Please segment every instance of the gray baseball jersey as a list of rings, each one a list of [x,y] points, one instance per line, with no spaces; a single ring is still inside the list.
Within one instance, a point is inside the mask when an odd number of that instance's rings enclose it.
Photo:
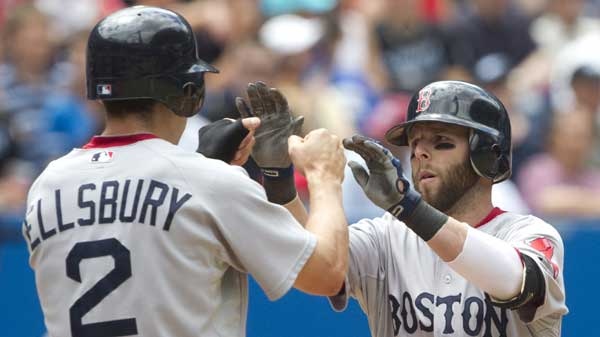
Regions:
[[[544,304],[537,309],[533,321],[527,324],[520,320],[516,311],[494,307],[486,294],[454,271],[434,253],[428,245],[394,217],[388,213],[381,217],[370,220],[362,220],[350,227],[350,264],[344,292],[329,299],[334,309],[341,310],[345,308],[349,295],[357,299],[367,316],[372,336],[377,337],[408,336],[478,336],[547,337],[560,336],[561,316],[567,313],[562,272],[563,258],[563,245],[559,234],[555,229],[538,218],[503,212],[496,208],[477,229],[510,243],[522,254],[526,254],[534,259],[545,275],[546,292]]]
[[[50,164],[33,185],[28,196],[28,206],[23,231],[30,248],[30,264],[35,272],[36,283],[49,335],[55,337],[78,336],[168,336],[191,337],[244,336],[247,306],[247,273],[252,274],[270,299],[277,299],[288,291],[316,245],[316,238],[307,231],[282,207],[268,202],[261,186],[247,177],[245,170],[181,149],[150,134],[120,137],[96,137],[83,149],[77,149]]]

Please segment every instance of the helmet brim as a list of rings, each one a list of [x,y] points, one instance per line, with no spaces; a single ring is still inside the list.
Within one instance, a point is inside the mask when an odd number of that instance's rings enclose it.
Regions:
[[[487,133],[495,137],[499,137],[500,135],[499,131],[495,129],[482,124],[462,119],[452,115],[427,113],[428,114],[423,114],[410,121],[405,122],[395,126],[386,132],[385,139],[390,143],[399,146],[408,146],[407,130],[409,126],[417,123],[428,122],[437,122],[462,126],[482,131]]]

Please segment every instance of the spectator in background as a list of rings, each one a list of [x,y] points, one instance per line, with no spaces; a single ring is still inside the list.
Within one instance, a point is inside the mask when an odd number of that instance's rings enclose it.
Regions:
[[[385,0],[385,8],[383,16],[376,25],[374,34],[389,78],[389,90],[412,93],[428,83],[439,79],[447,64],[447,52],[443,36],[436,26],[430,24],[424,20],[422,1],[418,0],[407,0],[403,1]]]
[[[211,63],[219,57],[223,50],[226,38],[229,32],[231,18],[228,11],[228,1],[211,0],[195,1],[169,0],[123,0],[125,4],[129,6],[140,5],[159,7],[169,9],[175,11],[185,17],[194,31],[200,47],[198,52],[206,61]]]
[[[212,83],[207,84],[207,98],[201,113],[196,118],[204,118],[210,121],[214,121],[223,118],[240,118],[234,103],[235,97],[246,90],[247,84],[258,79],[267,81],[272,77],[274,59],[272,54],[256,43],[256,32],[261,21],[261,17],[256,1],[223,1],[227,6],[220,9],[231,13],[221,16],[231,18],[232,13],[244,12],[243,19],[229,20],[213,24],[230,26],[228,36],[221,40],[223,44],[222,52],[218,55],[211,55],[201,50],[201,57],[212,59],[216,57],[213,62],[222,70],[218,79]],[[199,34],[209,39],[219,40],[218,34],[212,29],[206,28]]]
[[[32,170],[30,166],[21,161],[10,160],[6,161],[3,159],[2,177],[0,179],[0,245],[5,241],[21,240],[21,225],[23,217],[24,205],[27,195],[27,191],[32,181],[31,176],[36,173]]]
[[[56,41],[51,40],[50,23],[47,17],[33,6],[26,5],[15,9],[8,18],[3,34],[6,55],[5,63],[0,66],[0,91],[5,92],[5,99],[0,102],[0,112],[5,116],[14,147],[14,159],[24,160],[31,164],[35,171],[40,171],[50,158],[56,155],[55,144],[41,139],[46,128],[43,106],[46,98],[60,93],[66,84],[64,74],[55,64]]]
[[[553,94],[553,100],[561,104],[556,107],[560,110],[565,110],[564,101],[569,99],[568,89],[570,76],[572,75],[573,68],[581,65],[586,53],[592,55],[595,51],[589,50],[595,42],[577,42],[591,37],[593,39],[600,34],[600,20],[596,18],[583,16],[583,10],[586,0],[547,0],[542,12],[532,23],[530,27],[530,34],[538,46],[537,50],[520,66],[518,78],[514,83],[520,92],[530,91],[526,95],[536,94],[535,90],[544,89],[552,82],[554,92],[559,94]],[[569,49],[588,49],[587,51],[571,53]],[[571,41],[577,41],[571,45]]]
[[[515,0],[515,4],[518,5],[525,15],[529,17],[536,17],[540,15],[546,8],[549,0]]]
[[[581,38],[565,46],[564,50],[560,53],[555,62],[551,84],[552,92],[552,101],[555,111],[570,111],[573,106],[580,106],[591,115],[589,122],[596,125],[595,140],[595,148],[600,149],[600,60],[597,56],[600,51],[600,33]],[[600,150],[596,150],[590,158],[590,163],[600,169]]]
[[[39,173],[46,163],[57,155],[57,144],[47,137],[47,128],[43,105],[47,97],[60,94],[60,89],[64,84],[62,79],[63,75],[54,65],[55,41],[50,40],[50,23],[47,17],[33,6],[27,4],[14,9],[9,13],[2,31],[4,62],[0,66],[0,92],[3,93],[0,103],[0,147],[2,154],[2,161],[0,165],[0,228],[0,237],[12,238],[19,232],[27,190],[35,175]]]
[[[570,111],[555,114],[548,140],[546,152],[535,156],[525,165],[519,178],[519,186],[525,198],[536,213],[543,217],[589,217],[600,216],[600,170],[587,168],[586,164],[594,150],[593,146],[594,126],[591,120],[591,114],[583,106],[576,106]]]
[[[294,109],[295,114],[304,116],[303,132],[307,133],[312,130],[323,127],[342,137],[351,135],[354,131],[354,120],[343,108],[343,95],[332,86],[330,82],[331,64],[336,32],[330,31],[325,18],[320,16],[305,17],[295,14],[286,14],[273,17],[267,20],[259,31],[259,40],[264,46],[278,57],[279,61],[276,67],[273,86],[281,89]]]
[[[512,65],[507,55],[503,53],[492,53],[484,56],[476,62],[473,68],[473,74],[475,81],[485,89],[491,92],[503,102],[509,114],[511,121],[511,134],[513,147],[513,151],[521,145],[530,131],[530,125],[525,115],[518,106],[515,106],[515,101],[513,94],[508,86],[508,78]],[[513,152],[513,162],[515,155]]]
[[[4,25],[7,18],[9,14],[13,9],[14,8],[20,6],[24,3],[28,2],[30,0],[2,0],[4,1],[0,1],[0,28]]]
[[[124,7],[123,0],[29,0],[52,21],[51,28],[52,33],[64,40],[72,39],[76,35],[83,30],[87,30],[100,18],[105,16],[118,9]],[[65,15],[65,9],[68,9],[68,15]]]
[[[95,113],[98,103],[85,101],[85,56],[87,31],[72,35],[73,41],[67,49],[67,62],[58,62],[57,45],[63,41],[52,39],[52,22],[46,15],[31,4],[15,8],[8,17],[3,34],[3,41],[7,47],[5,61],[0,67],[0,92],[5,93],[0,103],[0,150],[2,157],[0,176],[0,227],[4,227],[5,237],[11,230],[19,232],[26,192],[34,177],[45,167],[48,162],[85,143],[101,125],[102,121]]]
[[[100,131],[104,122],[101,104],[97,101],[86,100],[85,59],[87,45],[88,29],[73,35],[67,50],[67,59],[64,65],[65,77],[69,78],[69,84],[62,94],[47,96],[43,107],[44,111],[43,116],[46,120],[46,131],[54,140],[57,144],[59,155],[65,154],[73,148],[81,147],[94,135]]]
[[[600,71],[593,67],[586,66],[582,66],[575,71],[571,80],[571,85],[575,99],[576,104],[582,105],[590,114],[591,123],[595,125],[594,142],[594,146],[597,150],[592,152],[590,160],[590,164],[597,168],[600,168]]]
[[[532,24],[530,30],[532,37],[542,51],[552,57],[567,43],[585,35],[592,33],[598,33],[600,30],[600,21],[596,18],[585,17],[581,15],[585,0],[548,0],[546,10]]]
[[[553,109],[559,111],[566,111],[571,109],[571,107],[577,104],[577,99],[574,92],[573,79],[576,72],[580,69],[587,68],[593,72],[600,73],[600,42],[600,32],[596,34],[591,33],[581,37],[565,45],[552,61],[551,74],[550,72],[549,85]],[[591,77],[588,75],[582,74],[582,77]]]
[[[518,178],[521,166],[526,159],[532,155],[543,150],[543,139],[549,129],[552,116],[548,101],[544,96],[531,94],[523,95],[523,93],[512,88],[512,67],[508,56],[502,52],[486,55],[477,61],[473,70],[474,81],[498,97],[504,104],[511,119],[513,155],[513,178]]]
[[[511,178],[515,177],[521,162],[524,158],[535,150],[535,146],[528,136],[531,132],[531,123],[520,105],[516,104],[516,100],[508,85],[508,78],[510,73],[511,65],[507,56],[503,52],[486,55],[477,61],[473,69],[473,76],[477,84],[496,96],[504,105],[510,118],[511,128],[512,158],[512,173]],[[508,179],[492,186],[492,203],[505,210],[521,214],[526,214],[531,212],[512,179]]]
[[[576,104],[582,106],[587,110],[594,113],[600,111],[600,71],[591,66],[583,65],[574,71],[570,82]]]
[[[456,22],[449,26],[447,33],[449,37],[448,43],[451,62],[453,66],[461,67],[471,72],[477,61],[486,55],[494,53],[502,53],[506,54],[511,65],[515,66],[522,62],[536,47],[534,42],[529,33],[529,19],[523,15],[518,7],[509,0],[468,0],[467,14],[457,17]]]
[[[375,23],[385,10],[384,0],[340,0],[338,6],[330,16],[337,26],[339,31],[333,44],[330,75],[330,84],[343,96],[342,109],[353,121],[354,127],[358,130],[364,131],[368,120],[374,108],[379,102],[382,94],[387,88],[387,74],[380,58],[379,47],[373,34]]]
[[[360,126],[360,122],[370,111],[377,100],[382,84],[378,77],[381,72],[374,58],[369,32],[375,4],[367,1],[349,1],[343,0],[330,12],[324,12],[322,7],[325,3],[319,4],[310,1],[282,2],[276,7],[273,2],[266,1],[265,13],[276,13],[280,14],[268,19],[260,29],[258,34],[260,43],[265,46],[275,59],[273,70],[273,81],[270,85],[280,88],[289,100],[294,113],[305,117],[304,132],[323,127],[330,129],[339,136],[350,136]],[[381,210],[368,201],[348,170],[343,183],[344,205],[349,219],[359,220],[364,217],[381,215]],[[308,200],[305,180],[296,174],[297,189],[303,200]],[[282,8],[288,8],[296,13],[286,13]],[[352,157],[356,154],[346,152]],[[373,73],[368,69],[376,69]],[[293,9],[286,7],[294,5]]]

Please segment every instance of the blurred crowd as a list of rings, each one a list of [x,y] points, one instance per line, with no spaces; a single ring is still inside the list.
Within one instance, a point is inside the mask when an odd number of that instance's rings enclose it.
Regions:
[[[513,174],[510,181],[495,186],[493,202],[509,210],[534,213],[545,219],[600,218],[600,0],[161,0],[1,0],[0,9],[0,241],[18,237],[27,189],[48,162],[87,142],[90,137],[103,129],[102,108],[99,103],[85,99],[85,51],[88,32],[99,19],[117,9],[137,4],[158,6],[175,10],[188,19],[196,32],[201,58],[217,66],[221,72],[217,75],[207,75],[207,100],[200,114],[189,122],[195,127],[225,117],[238,117],[234,102],[236,96],[242,95],[248,82],[261,80],[282,90],[296,114],[305,116],[304,132],[323,126],[344,137],[359,133],[382,140],[385,131],[405,118],[406,107],[412,93],[431,81],[449,78],[473,82],[493,92],[505,103],[511,118],[513,135]],[[350,222],[378,211],[361,198],[362,192],[349,182],[344,197]],[[400,148],[392,148],[400,158],[407,158]],[[182,141],[186,142],[196,133],[193,129]],[[302,177],[297,176],[297,184],[303,192]]]

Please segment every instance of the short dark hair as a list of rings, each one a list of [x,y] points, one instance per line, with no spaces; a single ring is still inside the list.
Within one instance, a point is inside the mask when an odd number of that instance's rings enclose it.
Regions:
[[[571,83],[572,83],[578,80],[585,80],[597,82],[600,82],[600,71],[591,66],[587,65],[583,65],[577,68],[576,68],[572,75],[571,79]]]
[[[130,99],[126,100],[107,100],[103,101],[107,114],[111,116],[118,117],[124,117],[131,114],[137,114],[143,116],[151,113],[155,106],[158,102],[152,99]]]

